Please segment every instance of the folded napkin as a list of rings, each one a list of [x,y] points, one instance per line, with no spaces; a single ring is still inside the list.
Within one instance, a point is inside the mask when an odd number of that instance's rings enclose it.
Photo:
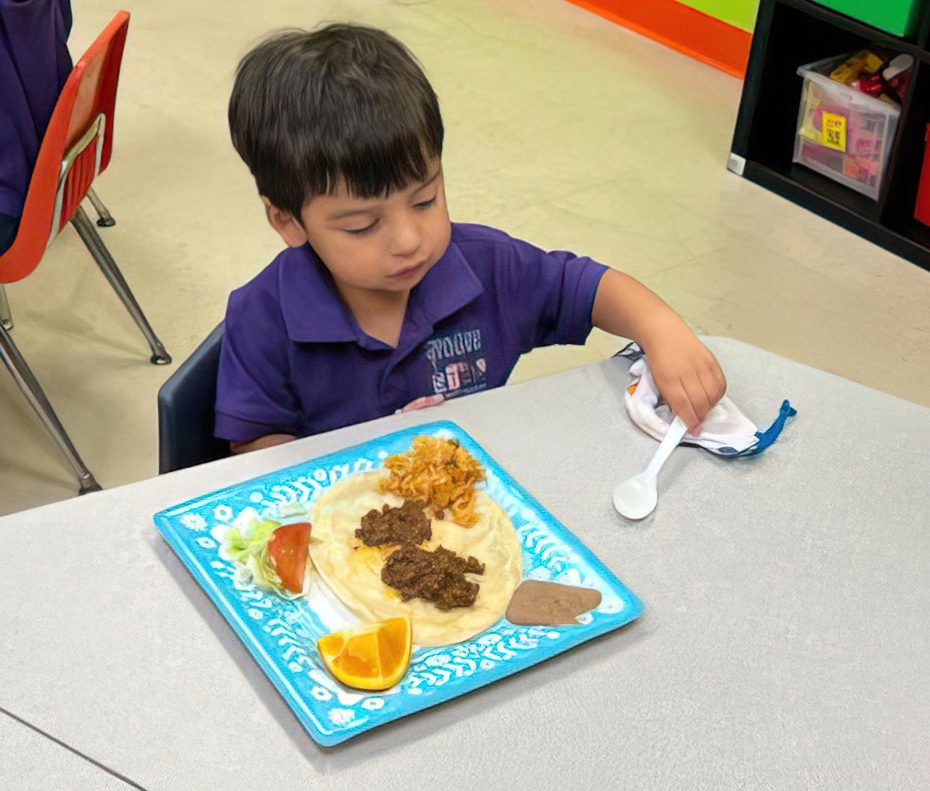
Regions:
[[[795,415],[796,411],[787,400],[783,401],[778,415],[769,428],[762,431],[744,415],[728,396],[724,395],[705,418],[698,437],[687,433],[682,443],[701,447],[716,455],[728,457],[747,456],[760,453],[772,444],[780,434],[788,418]],[[624,403],[633,422],[647,434],[658,440],[663,438],[674,417],[670,409],[660,395],[651,374],[645,355],[636,344],[631,344],[616,354],[633,360],[629,371],[632,381],[625,394]]]

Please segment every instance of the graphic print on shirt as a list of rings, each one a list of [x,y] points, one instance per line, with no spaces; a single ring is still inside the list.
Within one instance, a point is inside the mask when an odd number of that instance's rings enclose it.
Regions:
[[[433,392],[451,398],[476,392],[487,388],[487,364],[481,348],[481,329],[454,332],[428,340],[425,345],[425,354],[431,366]]]

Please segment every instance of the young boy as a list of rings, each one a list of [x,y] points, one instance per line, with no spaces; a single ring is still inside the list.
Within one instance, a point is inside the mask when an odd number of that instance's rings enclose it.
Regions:
[[[441,163],[443,128],[437,97],[415,59],[401,43],[382,30],[352,25],[331,25],[313,32],[288,31],[261,43],[240,62],[228,110],[233,144],[254,175],[269,221],[288,246],[264,271],[230,296],[219,369],[215,432],[240,453],[504,384],[521,354],[541,345],[583,344],[593,326],[637,341],[646,352],[656,384],[673,411],[694,431],[726,390],[718,362],[677,315],[653,293],[629,276],[568,252],[546,252],[491,228],[449,222]]]

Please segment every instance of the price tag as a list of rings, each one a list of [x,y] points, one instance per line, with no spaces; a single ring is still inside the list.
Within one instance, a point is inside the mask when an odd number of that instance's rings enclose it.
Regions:
[[[821,141],[824,146],[845,152],[846,148],[846,120],[845,116],[825,112],[822,114],[821,135]]]

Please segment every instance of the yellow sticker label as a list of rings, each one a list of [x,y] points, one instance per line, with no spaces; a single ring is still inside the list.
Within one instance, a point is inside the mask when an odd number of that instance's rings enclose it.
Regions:
[[[821,141],[824,146],[845,152],[846,148],[846,120],[845,116],[825,112],[822,114],[821,135]]]

